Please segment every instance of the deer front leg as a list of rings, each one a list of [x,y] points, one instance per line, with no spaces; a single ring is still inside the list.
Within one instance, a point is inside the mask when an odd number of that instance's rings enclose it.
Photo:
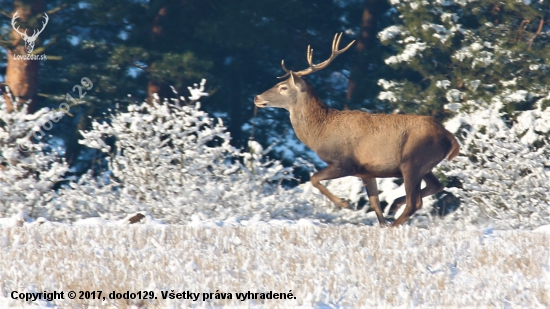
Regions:
[[[311,181],[312,185],[316,188],[331,201],[336,205],[342,208],[349,208],[349,203],[346,201],[333,195],[333,194],[329,192],[327,188],[320,183],[320,181],[334,179],[342,177],[349,176],[349,174],[345,173],[339,168],[333,165],[328,165],[326,168],[316,173],[311,177]]]
[[[368,195],[371,207],[373,208],[376,214],[378,219],[381,226],[385,226],[385,221],[381,208],[379,200],[379,195],[376,178],[362,178],[364,184]]]

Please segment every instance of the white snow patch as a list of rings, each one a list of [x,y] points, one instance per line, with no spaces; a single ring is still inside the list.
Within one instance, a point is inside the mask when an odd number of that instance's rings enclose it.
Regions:
[[[405,35],[406,33],[401,26],[397,26],[393,25],[393,26],[388,27],[379,32],[378,36],[381,41],[385,41],[393,39],[398,36],[401,35]]]
[[[401,54],[387,58],[385,61],[386,64],[394,64],[402,62],[408,62],[418,55],[422,56],[421,55],[420,52],[428,48],[427,44],[422,42],[417,42],[415,43],[411,43],[406,45],[404,50]]]

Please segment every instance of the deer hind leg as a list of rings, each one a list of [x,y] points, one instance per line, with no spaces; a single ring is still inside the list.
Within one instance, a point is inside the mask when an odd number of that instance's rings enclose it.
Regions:
[[[415,162],[411,160],[402,167],[402,172],[405,186],[406,196],[406,206],[403,212],[392,224],[392,226],[398,226],[404,223],[408,220],[410,216],[416,212],[416,210],[421,208],[422,206],[421,183],[423,176],[418,167],[413,163]]]
[[[379,222],[381,226],[385,226],[385,220],[381,210],[381,208],[379,200],[379,195],[376,178],[362,178],[364,184],[368,195],[371,207],[373,208],[377,216]]]
[[[426,197],[441,191],[445,188],[439,181],[435,175],[430,171],[422,179],[426,182],[426,187],[421,190],[421,194],[422,198]],[[388,215],[389,216],[393,217],[397,211],[399,207],[406,203],[406,196],[402,196],[402,197],[395,199],[390,208]]]
[[[398,226],[406,222],[414,212],[422,207],[422,198],[420,192],[421,179],[414,179],[409,181],[405,181],[406,193],[406,204],[405,209],[401,215],[392,223],[392,226]]]
[[[350,176],[339,168],[333,165],[329,165],[324,169],[316,173],[311,177],[311,181],[312,185],[316,188],[331,201],[336,205],[342,208],[349,208],[349,203],[346,201],[333,195],[333,194],[329,192],[327,188],[320,183],[320,181],[325,180],[329,180],[338,178],[346,176]]]

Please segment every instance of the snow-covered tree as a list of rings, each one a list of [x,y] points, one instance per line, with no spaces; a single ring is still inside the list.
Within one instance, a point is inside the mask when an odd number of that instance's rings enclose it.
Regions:
[[[224,221],[316,218],[326,222],[376,223],[376,217],[363,211],[338,209],[308,183],[292,189],[284,188],[281,182],[292,178],[291,169],[265,156],[270,150],[251,140],[247,151],[237,150],[229,144],[230,136],[220,120],[214,120],[201,110],[197,100],[204,94],[202,86],[197,85],[188,99],[130,105],[126,111],[116,111],[107,122],[93,122],[91,130],[82,132],[84,145],[101,150],[105,155],[109,169],[96,175],[87,174],[77,179],[64,179],[68,167],[50,145],[43,143],[30,143],[31,136],[60,114],[46,110],[27,115],[25,108],[9,113],[0,108],[0,156],[2,170],[0,174],[0,215],[4,217],[23,212],[33,218],[44,217],[49,220],[70,221],[92,217],[119,219],[138,212],[172,223],[178,223],[202,220]],[[447,189],[461,200],[461,207],[444,220],[461,225],[486,224],[507,228],[536,226],[550,221],[549,189],[550,167],[550,146],[539,132],[550,132],[550,109],[539,108],[517,114],[517,124],[511,125],[502,116],[502,106],[497,106],[469,113],[460,112],[446,124],[448,128],[460,136],[463,151],[457,160],[443,164],[440,170],[448,180],[457,179],[460,186]],[[349,199],[356,205],[366,196],[360,179],[349,177],[327,182],[329,189],[340,197]],[[380,181],[381,200],[389,203],[404,192],[390,180]],[[425,225],[430,217],[430,199],[411,223]],[[54,191],[54,186],[63,180],[61,188]]]
[[[81,216],[101,215],[107,217],[118,217],[137,211],[145,211],[158,218],[173,222],[188,221],[194,214],[205,218],[225,218],[234,214],[237,208],[242,215],[273,211],[272,203],[261,201],[281,189],[280,181],[292,178],[291,169],[283,167],[278,161],[264,160],[261,148],[252,153],[242,153],[230,145],[230,136],[220,120],[214,120],[200,108],[200,103],[189,104],[183,99],[178,100],[129,105],[127,112],[117,111],[109,121],[92,123],[93,130],[82,132],[83,138],[81,143],[89,147],[99,149],[106,154],[110,170],[98,182],[88,176],[70,189],[62,190],[55,204],[69,204],[63,208],[66,216],[82,212]],[[195,101],[205,94],[203,85],[194,87],[188,100]],[[72,197],[76,190],[84,197],[75,204]],[[104,140],[114,137],[116,141],[112,148]]]
[[[550,64],[548,56],[550,52],[550,29],[548,25],[548,5],[546,1],[486,0],[404,1],[392,0],[393,11],[398,17],[398,22],[380,32],[379,36],[382,42],[395,48],[396,54],[386,59],[386,63],[402,73],[399,78],[392,80],[379,80],[383,90],[379,98],[384,99],[396,109],[407,113],[416,112],[435,115],[442,119],[450,115],[449,111],[461,109],[470,111],[491,106],[497,101],[510,118],[515,119],[514,111],[528,110],[537,107],[543,108],[549,106]]]

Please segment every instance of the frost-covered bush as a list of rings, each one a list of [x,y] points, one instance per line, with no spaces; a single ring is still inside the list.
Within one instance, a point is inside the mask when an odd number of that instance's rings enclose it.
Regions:
[[[61,117],[60,112],[53,112],[46,108],[40,110],[33,114],[28,114],[26,104],[8,114],[4,97],[0,97],[0,217],[8,216],[22,211],[34,217],[51,217],[51,212],[45,205],[51,201],[56,195],[53,186],[62,179],[68,169],[67,165],[51,147],[36,140],[32,141],[34,137],[41,138],[43,134],[34,134],[38,132],[44,132],[44,124]]]
[[[501,110],[502,106],[496,105],[491,108],[470,113],[461,113],[446,123],[448,128],[462,137],[462,153],[453,161],[444,163],[441,170],[448,178],[454,177],[459,180],[459,188],[447,189],[461,198],[461,207],[446,219],[450,221],[457,221],[462,224],[484,224],[493,225],[499,228],[521,228],[537,226],[550,222],[550,145],[546,136],[550,131],[550,107],[544,110],[540,108],[523,112],[517,117],[518,122],[511,125],[503,120]]]
[[[315,218],[327,222],[373,222],[374,216],[351,210],[339,210],[315,189],[309,185],[288,189],[282,186],[282,181],[292,179],[292,168],[285,167],[278,161],[269,159],[266,155],[270,150],[251,140],[248,151],[237,150],[230,145],[230,136],[220,120],[214,120],[201,110],[197,100],[204,95],[204,83],[191,89],[190,104],[184,99],[160,103],[130,105],[126,111],[117,111],[105,122],[92,122],[92,130],[83,132],[81,144],[103,151],[110,169],[99,174],[85,174],[78,178],[64,179],[68,167],[55,152],[47,151],[51,146],[44,144],[28,144],[32,134],[51,118],[60,115],[43,110],[31,115],[24,109],[9,114],[1,109],[0,145],[2,169],[0,176],[0,216],[4,217],[22,212],[32,218],[42,217],[54,221],[72,221],[92,217],[119,219],[139,211],[166,222],[177,223],[201,220],[223,221],[286,219]],[[329,188],[356,203],[365,194],[359,181],[329,181]],[[62,184],[57,191],[53,187],[62,180]],[[20,145],[33,146],[28,149]]]
[[[344,215],[327,215],[335,209],[318,194],[303,195],[301,188],[285,189],[280,182],[292,179],[292,168],[284,167],[279,161],[267,159],[265,150],[256,142],[251,141],[247,152],[236,149],[230,145],[230,136],[220,119],[214,120],[201,110],[199,103],[189,105],[182,99],[169,102],[131,105],[126,112],[117,111],[108,122],[92,122],[93,129],[82,133],[83,137],[82,144],[105,152],[110,170],[101,177],[92,178],[88,175],[59,192],[59,196],[50,204],[56,209],[56,217],[71,220],[93,216],[108,218],[119,218],[138,211],[144,211],[156,218],[171,222],[212,219],[219,220],[250,218],[265,220],[280,218],[296,219],[306,217],[334,220]],[[198,100],[200,88],[192,88],[192,100]],[[106,141],[113,137],[115,141],[112,147]]]
[[[93,129],[82,133],[84,139],[80,142],[89,147],[100,149],[106,154],[112,176],[101,185],[92,185],[91,178],[70,190],[90,191],[82,194],[91,198],[81,200],[78,205],[68,205],[71,209],[93,208],[93,212],[109,216],[119,216],[138,211],[147,211],[155,217],[174,222],[188,221],[194,213],[204,218],[224,218],[234,215],[237,208],[242,215],[276,210],[268,199],[282,195],[274,193],[282,189],[279,184],[282,180],[292,178],[291,169],[283,167],[278,161],[261,160],[263,153],[242,153],[230,145],[230,136],[221,122],[213,119],[200,109],[199,102],[190,106],[178,101],[159,103],[130,105],[126,112],[117,111],[108,122],[92,122]],[[105,139],[113,136],[116,140],[113,147],[106,144]],[[114,202],[113,196],[121,199]],[[60,198],[59,204],[66,199]]]

